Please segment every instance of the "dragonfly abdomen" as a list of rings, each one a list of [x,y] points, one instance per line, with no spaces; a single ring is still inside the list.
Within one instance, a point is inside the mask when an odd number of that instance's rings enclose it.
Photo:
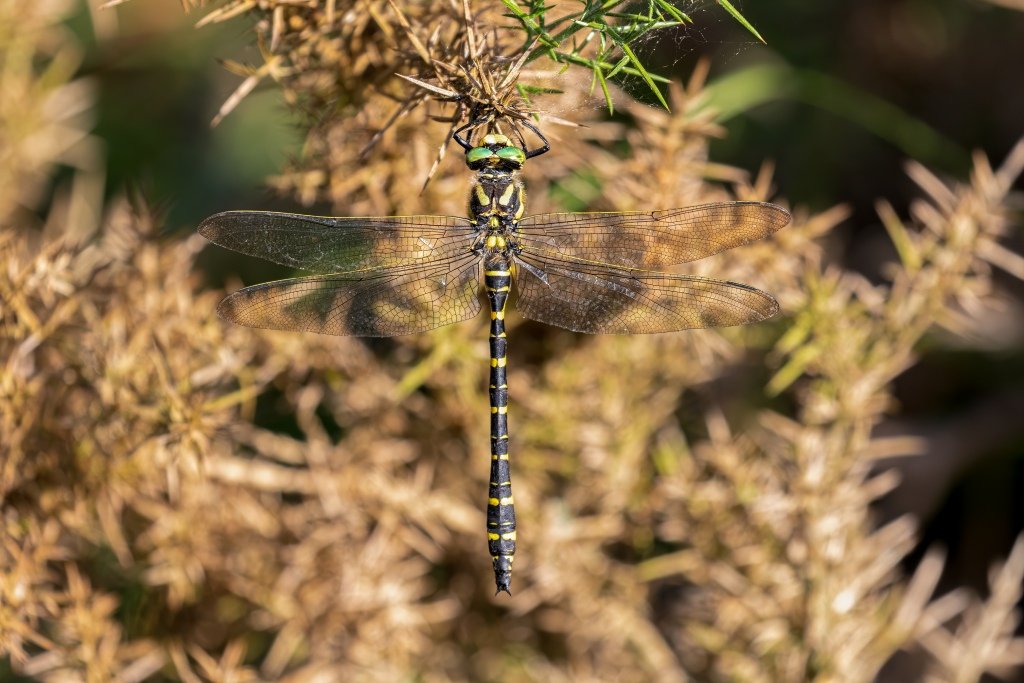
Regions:
[[[487,512],[487,528],[488,548],[492,559],[497,591],[510,593],[511,570],[516,546],[516,525],[514,503],[511,489],[507,415],[508,405],[508,391],[506,367],[507,355],[507,336],[505,330],[504,316],[511,282],[509,259],[501,254],[492,254],[485,259],[485,287],[490,307],[490,379],[489,392],[491,416],[491,462]]]

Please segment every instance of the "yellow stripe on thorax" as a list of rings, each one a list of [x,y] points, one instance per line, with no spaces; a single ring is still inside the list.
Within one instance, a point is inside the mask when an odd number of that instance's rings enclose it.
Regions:
[[[478,184],[475,187],[475,192],[477,201],[481,206],[486,205],[490,203],[490,197],[487,195],[486,191],[482,185]]]
[[[507,206],[511,200],[513,193],[516,188],[513,183],[509,183],[505,189],[502,194],[498,199],[498,203],[502,206]]]

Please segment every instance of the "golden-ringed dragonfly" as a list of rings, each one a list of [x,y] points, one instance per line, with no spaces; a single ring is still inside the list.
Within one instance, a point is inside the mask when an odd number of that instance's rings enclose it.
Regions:
[[[774,297],[745,284],[655,271],[661,268],[692,261],[769,236],[790,222],[789,212],[775,205],[757,202],[729,202],[655,211],[525,214],[525,193],[519,173],[526,160],[549,151],[547,139],[529,123],[544,145],[527,152],[502,134],[488,134],[472,145],[472,122],[454,132],[453,140],[465,149],[467,166],[477,174],[469,196],[469,216],[326,217],[259,211],[228,211],[204,219],[198,232],[219,246],[315,274],[246,287],[226,297],[217,310],[228,321],[251,327],[370,337],[388,337],[415,333],[473,318],[481,311],[480,286],[485,290],[490,316],[490,422],[491,458],[486,525],[497,590],[509,593],[516,542],[516,525],[509,464],[506,308],[514,284],[516,308],[523,317],[578,332],[624,334],[672,332],[685,329],[740,325],[765,320],[778,311]]]

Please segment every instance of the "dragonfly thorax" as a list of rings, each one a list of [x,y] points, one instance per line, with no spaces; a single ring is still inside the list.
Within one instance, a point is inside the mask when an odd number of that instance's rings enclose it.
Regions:
[[[478,171],[476,180],[470,193],[469,204],[469,213],[475,224],[476,229],[482,233],[510,233],[516,231],[519,222],[525,212],[525,194],[522,182],[516,171],[505,171],[497,169],[485,169]]]

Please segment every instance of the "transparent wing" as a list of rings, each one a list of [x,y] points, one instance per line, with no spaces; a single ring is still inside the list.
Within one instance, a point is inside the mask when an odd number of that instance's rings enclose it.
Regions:
[[[733,326],[766,320],[778,311],[778,303],[771,295],[743,284],[696,277],[617,268],[569,259],[545,258],[525,253],[518,256],[515,282],[518,293],[517,309],[526,318],[578,332],[625,334],[670,332],[685,329]]]
[[[261,211],[230,211],[207,217],[197,230],[211,242],[241,253],[262,258],[282,265],[322,274],[384,269],[443,258],[456,258],[468,250],[472,234],[472,223],[464,218],[440,216],[357,217],[325,217]]]
[[[471,318],[479,312],[480,257],[474,253],[467,253],[454,261],[440,260],[411,267],[400,267],[378,272],[346,273],[281,280],[247,287],[226,297],[218,307],[218,313],[227,320],[251,327],[314,332],[322,334],[385,337],[416,333]]]
[[[625,268],[653,269],[692,261],[766,237],[786,225],[791,217],[787,210],[772,204],[756,202],[730,202],[651,212],[582,213],[557,213],[528,216],[520,222],[520,241],[524,249],[543,256],[557,256],[611,264]]]

